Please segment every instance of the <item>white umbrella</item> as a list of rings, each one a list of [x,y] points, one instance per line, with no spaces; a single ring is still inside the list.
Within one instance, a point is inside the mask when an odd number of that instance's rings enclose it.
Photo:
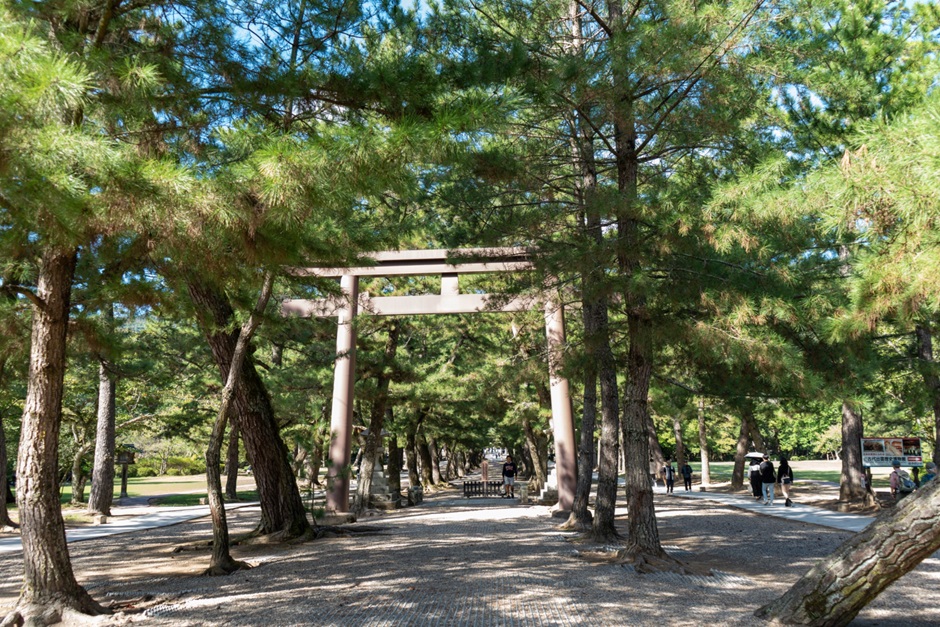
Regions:
[[[754,458],[761,459],[764,457],[764,453],[758,452],[749,452],[743,457],[748,458]]]

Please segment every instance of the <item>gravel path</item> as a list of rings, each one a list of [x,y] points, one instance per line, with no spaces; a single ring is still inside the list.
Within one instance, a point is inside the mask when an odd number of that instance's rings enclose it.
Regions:
[[[576,546],[542,507],[523,506],[498,499],[464,499],[449,491],[429,497],[422,506],[363,520],[357,525],[377,528],[372,534],[330,538],[298,546],[258,546],[237,549],[236,555],[257,567],[226,578],[204,578],[192,576],[208,564],[207,552],[169,552],[180,543],[209,537],[208,519],[69,545],[78,578],[100,602],[125,602],[150,594],[154,598],[136,603],[136,609],[111,622],[182,626],[191,625],[458,626],[764,625],[752,617],[755,609],[783,593],[816,561],[852,534],[725,507],[714,503],[656,495],[662,541],[678,558],[719,571],[718,578],[696,578],[671,575],[636,575],[630,568],[589,563],[575,556]],[[940,594],[935,583],[940,579],[940,560],[936,555],[894,585],[852,624],[859,625],[940,625]],[[0,557],[0,604],[8,606],[15,601],[22,563],[18,556]],[[233,531],[247,530],[257,521],[257,511],[247,507],[232,514]]]

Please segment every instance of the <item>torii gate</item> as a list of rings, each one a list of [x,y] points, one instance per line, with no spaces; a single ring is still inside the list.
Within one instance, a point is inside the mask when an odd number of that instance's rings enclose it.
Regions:
[[[353,395],[355,376],[355,329],[353,321],[359,310],[378,316],[447,314],[520,311],[532,308],[535,303],[517,298],[495,308],[488,307],[489,294],[459,294],[458,277],[463,274],[508,272],[532,269],[532,265],[525,248],[479,248],[454,250],[415,250],[382,252],[369,255],[376,262],[374,266],[335,268],[311,268],[296,270],[295,275],[339,278],[343,295],[342,299],[287,300],[282,303],[282,314],[306,317],[339,317],[338,324],[331,424],[331,442],[329,454],[327,508],[340,513],[349,510],[349,469],[351,462]],[[549,300],[544,304],[549,361],[552,420],[559,499],[557,509],[570,510],[573,504],[576,481],[576,458],[573,419],[568,380],[560,375],[561,352],[565,341],[563,305]],[[359,293],[359,277],[417,276],[415,275],[441,275],[441,291],[439,295],[375,297]],[[485,260],[473,262],[452,260],[458,256]]]

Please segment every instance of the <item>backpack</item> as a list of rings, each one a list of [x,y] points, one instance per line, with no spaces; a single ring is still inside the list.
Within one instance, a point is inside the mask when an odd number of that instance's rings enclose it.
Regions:
[[[901,471],[897,471],[898,477],[898,492],[906,494],[913,492],[915,489],[916,485],[907,473]]]

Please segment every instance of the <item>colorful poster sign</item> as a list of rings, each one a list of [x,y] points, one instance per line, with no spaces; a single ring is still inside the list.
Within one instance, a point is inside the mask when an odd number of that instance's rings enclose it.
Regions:
[[[899,461],[902,467],[920,467],[924,466],[922,454],[920,438],[861,438],[863,466],[872,467],[891,467],[894,461]]]

